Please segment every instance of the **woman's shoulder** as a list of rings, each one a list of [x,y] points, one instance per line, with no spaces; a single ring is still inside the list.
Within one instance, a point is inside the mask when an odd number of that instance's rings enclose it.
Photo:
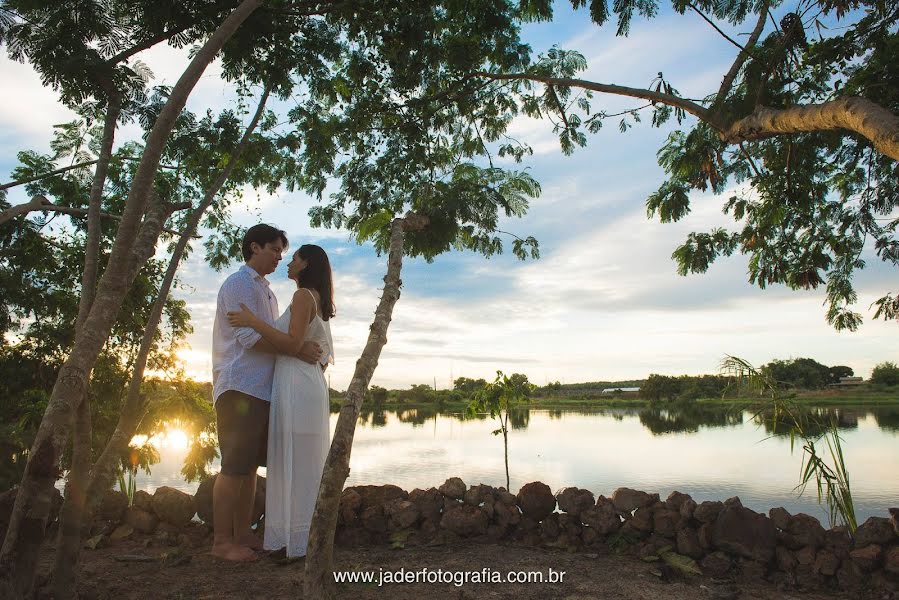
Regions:
[[[299,288],[294,293],[292,299],[292,303],[299,303],[300,305],[311,304],[315,301],[316,306],[320,301],[319,295],[316,290],[308,288]]]

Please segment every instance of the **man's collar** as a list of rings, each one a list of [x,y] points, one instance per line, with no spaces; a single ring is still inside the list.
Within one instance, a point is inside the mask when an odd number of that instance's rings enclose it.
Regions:
[[[255,279],[257,279],[267,285],[270,283],[265,277],[261,275],[254,269],[247,264],[245,264],[238,270],[244,271],[248,273]]]

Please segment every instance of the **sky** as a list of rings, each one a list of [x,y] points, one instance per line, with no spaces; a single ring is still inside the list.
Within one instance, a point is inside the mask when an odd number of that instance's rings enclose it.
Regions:
[[[671,375],[715,373],[725,355],[740,356],[759,366],[775,358],[809,357],[828,365],[848,365],[866,379],[876,363],[899,360],[896,322],[873,321],[872,301],[896,288],[896,273],[881,262],[869,247],[863,255],[869,267],[854,276],[859,299],[856,308],[866,319],[857,332],[837,332],[825,322],[824,290],[794,291],[775,285],[763,291],[747,282],[747,258],[739,255],[717,260],[705,275],[678,276],[671,254],[690,232],[735,224],[720,209],[730,194],[691,194],[692,212],[678,223],[664,224],[646,217],[645,200],[665,180],[655,154],[673,127],[651,128],[647,120],[622,134],[612,121],[571,156],[563,156],[549,122],[516,117],[510,134],[532,145],[535,154],[515,168],[527,168],[543,189],[525,217],[500,223],[503,230],[540,240],[540,260],[519,262],[510,252],[487,259],[466,251],[441,255],[430,264],[414,258],[403,261],[403,289],[372,384],[395,389],[425,382],[444,390],[459,376],[492,380],[497,370],[525,373],[535,384],[640,379],[654,373]],[[582,52],[589,65],[582,79],[646,88],[660,71],[686,97],[700,98],[714,92],[737,51],[694,13],[683,16],[664,13],[652,21],[634,20],[629,38],[614,37],[614,26],[596,27],[583,12],[558,3],[554,21],[525,25],[522,36],[538,53],[554,45]],[[358,245],[346,231],[310,228],[307,212],[317,201],[307,195],[282,190],[273,195],[246,190],[233,218],[243,227],[266,221],[287,231],[291,249],[306,243],[320,244],[329,254],[334,271],[337,314],[332,323],[337,363],[327,371],[332,388],[346,389],[367,337],[386,268],[386,256],[377,256],[370,244]],[[0,55],[0,76],[4,89],[0,110],[0,178],[6,181],[20,149],[48,152],[53,125],[74,118],[31,68]],[[179,354],[188,375],[199,380],[211,380],[211,330],[218,288],[233,268],[217,274],[195,253],[182,267],[176,297],[186,300],[195,330]],[[187,103],[191,111],[222,110],[235,98],[233,88],[221,80],[219,64],[211,65]],[[138,55],[155,73],[153,84],[173,84],[188,61],[186,53],[163,46]],[[295,285],[286,278],[286,259],[269,278],[284,309]],[[632,100],[594,96],[593,105],[611,112],[637,106]],[[118,133],[118,142],[138,137],[137,126],[125,124]],[[725,28],[733,37],[744,39],[752,24]],[[20,188],[9,193],[13,205],[27,200]]]

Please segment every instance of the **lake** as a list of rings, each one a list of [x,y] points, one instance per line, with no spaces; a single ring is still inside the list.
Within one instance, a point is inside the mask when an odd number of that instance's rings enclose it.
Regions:
[[[695,406],[685,411],[640,409],[519,410],[512,415],[509,442],[509,465],[512,492],[526,483],[539,480],[556,490],[566,486],[578,486],[606,496],[621,486],[659,493],[663,500],[673,489],[690,495],[696,500],[722,500],[738,495],[745,506],[766,514],[770,507],[783,506],[792,513],[805,512],[828,524],[826,506],[818,504],[813,486],[800,498],[794,488],[799,482],[802,454],[799,444],[791,454],[789,437],[772,433],[770,423],[748,411],[715,407]],[[407,490],[438,486],[451,476],[459,476],[468,484],[505,485],[502,436],[490,434],[498,425],[486,415],[474,419],[457,413],[412,408],[404,410],[364,411],[358,423],[351,461],[351,473],[346,485],[393,483]],[[887,509],[899,505],[899,407],[826,409],[819,412],[838,421],[859,524],[870,515],[888,516]],[[193,493],[198,483],[187,484],[179,474],[186,451],[182,446],[160,448],[161,462],[152,468],[152,475],[138,473],[137,488],[151,491],[164,484]],[[337,415],[331,415],[332,432]]]

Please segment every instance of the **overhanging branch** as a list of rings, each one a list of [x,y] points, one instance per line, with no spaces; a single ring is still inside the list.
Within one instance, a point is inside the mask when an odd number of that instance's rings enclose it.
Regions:
[[[854,132],[868,139],[877,151],[895,160],[899,160],[899,117],[872,101],[859,97],[843,97],[829,102],[779,109],[759,107],[751,114],[719,130],[722,140],[733,145],[743,141],[757,140],[784,134],[835,130],[842,129]]]

